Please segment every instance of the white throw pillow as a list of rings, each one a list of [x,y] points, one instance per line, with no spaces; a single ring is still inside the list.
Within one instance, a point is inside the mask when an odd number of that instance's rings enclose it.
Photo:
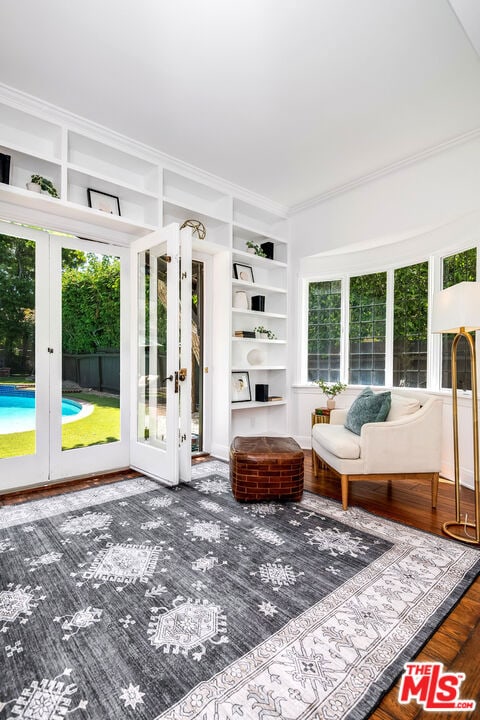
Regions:
[[[391,406],[386,421],[390,421],[397,420],[404,416],[412,414],[418,411],[421,406],[419,400],[412,397],[404,396],[396,393],[392,393],[391,398]]]

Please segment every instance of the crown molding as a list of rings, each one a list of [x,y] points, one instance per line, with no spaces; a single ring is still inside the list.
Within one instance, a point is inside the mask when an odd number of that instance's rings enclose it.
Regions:
[[[480,128],[476,128],[472,130],[414,154],[403,159],[390,164],[338,186],[332,188],[322,193],[303,202],[290,207],[289,216],[313,207],[332,198],[367,184],[378,179],[394,173],[401,169],[409,166],[457,146],[476,139],[480,137]]]
[[[185,175],[192,179],[205,184],[237,199],[245,201],[275,215],[287,218],[289,211],[288,206],[281,204],[195,166],[167,154],[153,147],[137,141],[99,124],[59,107],[4,84],[0,82],[0,100],[21,111],[35,115],[41,119],[62,125],[66,125],[72,132],[80,132],[95,140],[111,145],[122,151],[159,165],[165,169]]]

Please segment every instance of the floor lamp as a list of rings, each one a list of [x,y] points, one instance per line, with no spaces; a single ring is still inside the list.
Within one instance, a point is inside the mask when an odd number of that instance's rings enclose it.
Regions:
[[[480,544],[480,495],[477,380],[475,343],[469,332],[480,329],[480,282],[462,282],[435,294],[433,300],[432,325],[431,330],[435,333],[455,333],[452,348],[451,358],[454,464],[455,496],[456,519],[443,523],[443,532],[460,541],[472,544]],[[467,522],[467,518],[462,519],[460,489],[458,420],[457,393],[457,353],[458,345],[462,338],[468,343],[470,355],[472,406],[475,516],[474,522]]]

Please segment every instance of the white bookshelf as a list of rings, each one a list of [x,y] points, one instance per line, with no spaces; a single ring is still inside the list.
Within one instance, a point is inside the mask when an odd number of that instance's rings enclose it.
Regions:
[[[268,435],[287,434],[287,403],[288,399],[287,370],[287,277],[288,266],[287,221],[282,217],[239,200],[233,199],[232,249],[232,372],[248,372],[251,395],[251,402],[231,403],[231,435]],[[263,326],[275,335],[275,339],[236,337],[235,333],[241,331],[254,332],[257,326]],[[273,258],[265,258],[250,252],[247,245],[249,241],[260,246],[265,243],[273,243]],[[268,384],[268,395],[283,398],[279,400],[258,403],[255,398],[255,388],[257,384]],[[236,265],[250,267],[254,282],[238,278],[239,269]],[[246,294],[248,308],[236,307],[236,293]],[[265,310],[252,309],[252,298],[263,296]]]

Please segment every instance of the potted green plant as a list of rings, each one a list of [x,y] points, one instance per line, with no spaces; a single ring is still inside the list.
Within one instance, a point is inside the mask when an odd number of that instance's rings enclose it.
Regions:
[[[332,410],[335,406],[335,397],[346,389],[347,385],[341,382],[332,383],[325,381],[322,379],[317,379],[316,383],[327,398],[327,407]]]
[[[259,326],[255,327],[255,332],[258,339],[269,339],[271,340],[276,339],[276,335],[274,333],[263,326]]]
[[[47,193],[53,197],[57,198],[59,197],[58,193],[56,189],[51,181],[37,174],[33,174],[29,183],[27,183],[27,188],[34,191]]]
[[[246,240],[247,251],[260,257],[262,257],[266,258],[267,256],[263,249],[262,249],[260,245],[250,240],[248,240],[247,242]]]

